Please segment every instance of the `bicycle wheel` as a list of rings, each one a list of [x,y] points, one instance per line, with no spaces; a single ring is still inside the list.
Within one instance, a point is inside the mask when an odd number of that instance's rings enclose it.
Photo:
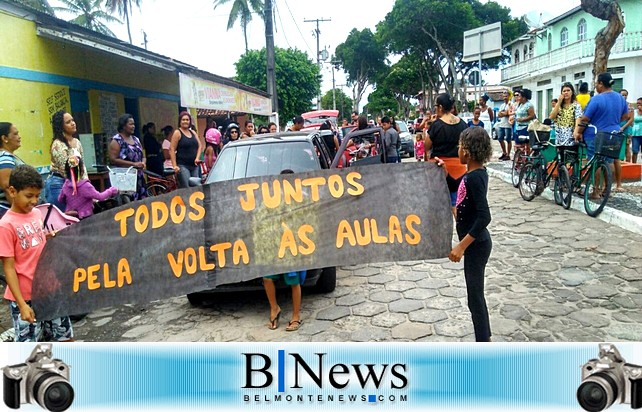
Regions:
[[[546,180],[547,173],[546,162],[542,157],[541,159],[537,159],[533,164],[534,169],[537,176],[537,182],[535,194],[537,196],[541,195],[546,187],[548,182]]]
[[[572,185],[570,176],[568,171],[564,165],[560,164],[557,169],[557,177],[555,181],[554,190],[554,195],[556,204],[563,206],[567,210],[570,208],[572,200]]]
[[[165,185],[158,183],[151,183],[146,186],[146,193],[148,197],[151,197],[161,195],[167,193],[168,191],[167,187]]]
[[[593,168],[589,177],[588,176],[584,196],[584,206],[587,214],[592,217],[598,216],[602,211],[607,202],[610,195],[612,180],[611,171],[609,165],[600,161]]]
[[[121,206],[129,203],[132,202],[132,198],[127,194],[119,194],[116,198],[117,202],[117,206]]]
[[[511,171],[511,177],[513,186],[516,188],[518,187],[520,178],[520,174],[524,161],[522,154],[523,154],[522,149],[516,149],[513,159]]]
[[[518,182],[518,186],[521,197],[526,201],[530,201],[534,199],[536,195],[537,189],[539,183],[538,172],[538,168],[534,167],[533,163],[527,162],[521,169]]]

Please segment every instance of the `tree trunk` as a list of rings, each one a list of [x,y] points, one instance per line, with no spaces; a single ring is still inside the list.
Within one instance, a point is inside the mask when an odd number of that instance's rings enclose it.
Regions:
[[[593,85],[595,85],[597,78],[599,74],[607,71],[609,58],[611,50],[619,35],[623,32],[625,25],[621,9],[617,0],[581,0],[581,6],[583,10],[597,18],[608,21],[607,26],[600,30],[597,34],[595,40],[595,51],[593,67]]]

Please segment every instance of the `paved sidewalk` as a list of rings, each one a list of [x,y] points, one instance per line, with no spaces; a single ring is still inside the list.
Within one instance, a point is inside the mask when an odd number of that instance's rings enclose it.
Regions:
[[[638,181],[636,182],[623,182],[625,192],[617,193],[612,190],[609,199],[603,211],[597,218],[636,233],[642,234],[642,182]],[[498,178],[508,183],[511,183],[511,173],[512,161],[498,161],[494,160],[487,167],[490,175]],[[583,198],[574,194],[571,207],[576,210],[584,213]],[[497,159],[501,153],[498,142],[493,142],[496,150],[492,159]],[[552,190],[548,189],[542,194],[546,199],[553,200],[553,195]],[[552,187],[552,181],[549,186]]]

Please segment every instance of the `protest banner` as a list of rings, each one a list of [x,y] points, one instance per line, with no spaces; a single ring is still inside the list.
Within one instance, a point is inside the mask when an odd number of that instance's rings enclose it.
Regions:
[[[69,227],[48,241],[40,260],[33,286],[33,305],[39,319],[44,320],[64,315],[90,312],[99,308],[128,303],[133,304],[215,288],[220,285],[244,281],[271,274],[307,269],[385,261],[421,260],[446,257],[451,249],[453,219],[443,170],[431,162],[399,165],[378,165],[232,180],[178,191],[132,203],[96,215]]]

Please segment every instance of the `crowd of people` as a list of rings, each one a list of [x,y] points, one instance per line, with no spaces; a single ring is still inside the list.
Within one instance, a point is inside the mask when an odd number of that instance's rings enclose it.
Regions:
[[[0,121],[0,253],[8,287],[4,297],[8,299],[17,341],[34,341],[43,337],[64,342],[73,340],[73,329],[69,317],[37,323],[30,301],[32,283],[38,259],[48,237],[55,236],[55,232],[45,232],[41,223],[44,217],[36,207],[43,192],[46,201],[69,213],[75,213],[81,220],[92,215],[94,200],[103,200],[119,193],[114,187],[99,193],[89,181],[81,142],[77,137],[76,124],[71,114],[63,110],[53,114],[50,172],[44,181],[37,170],[20,159],[16,153],[22,144],[18,126]],[[470,121],[465,123],[457,114],[454,100],[449,94],[439,94],[434,101],[434,114],[425,117],[414,143],[416,160],[436,162],[445,171],[459,242],[448,255],[456,263],[463,257],[468,300],[477,341],[490,341],[491,331],[484,291],[484,271],[492,249],[491,236],[487,229],[491,216],[487,201],[488,177],[484,164],[490,160],[492,153],[491,137],[484,126],[496,120],[486,95],[480,98]],[[137,169],[137,186],[132,199],[143,199],[145,195],[143,170],[147,168],[160,174],[169,169],[176,174],[179,187],[189,187],[189,178],[199,176],[201,162],[211,168],[224,145],[236,140],[279,131],[275,123],[257,126],[248,119],[241,128],[237,123],[229,123],[224,130],[211,121],[201,139],[189,112],[180,112],[177,127],[167,126],[160,129],[164,138],[161,144],[156,138],[156,124],[148,123],[143,126],[143,142],[135,135],[136,125],[132,115],[124,114],[119,118],[117,132],[108,144],[110,165]],[[577,150],[577,141],[584,140],[589,157],[594,154],[595,133],[625,133],[622,158],[636,163],[642,141],[642,98],[638,99],[634,109],[626,103],[627,91],[612,91],[613,80],[609,72],[597,76],[595,96],[589,96],[583,83],[577,95],[572,83],[564,83],[548,117],[552,121],[558,151]],[[512,148],[525,145],[528,139],[528,125],[538,117],[531,102],[532,92],[526,88],[511,93],[506,90],[497,117],[498,140],[502,150],[501,160],[510,160]],[[289,274],[266,276],[263,284],[270,304],[269,329],[277,329],[281,311],[276,299],[274,281],[281,278],[291,287],[294,312],[286,330],[295,331],[300,327],[301,287],[306,272],[293,272]],[[385,146],[388,163],[399,163],[400,131],[393,117],[383,116],[374,123],[382,128],[381,144]],[[324,121],[319,129],[334,131],[323,135],[329,150],[334,154],[340,147],[336,125]],[[366,118],[353,111],[350,123],[344,119],[344,126],[362,130],[372,127]],[[616,191],[621,189],[620,159],[614,159]],[[304,129],[304,118],[296,116],[289,130],[295,132]],[[367,142],[356,137],[347,144],[368,151]]]

